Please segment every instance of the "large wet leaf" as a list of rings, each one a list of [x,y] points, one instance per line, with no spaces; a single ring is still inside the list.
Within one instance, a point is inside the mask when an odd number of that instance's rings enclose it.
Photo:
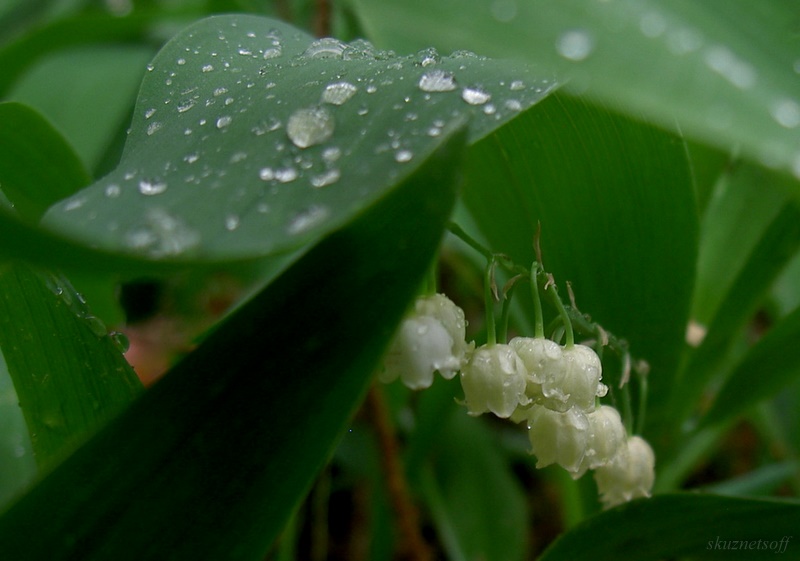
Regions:
[[[160,258],[190,255],[210,259],[264,255],[297,246],[336,228],[414,170],[440,143],[445,132],[471,117],[469,139],[482,137],[546,95],[555,84],[521,64],[485,59],[466,52],[443,58],[431,50],[407,57],[376,50],[364,41],[347,45],[331,39],[317,40],[277,20],[247,16],[224,16],[206,19],[185,30],[165,46],[150,66],[141,88],[130,133],[121,162],[114,172],[75,196],[55,206],[45,217],[46,224],[90,244]]]
[[[464,133],[458,132],[415,173],[345,227],[327,237],[273,283],[235,311],[198,347],[105,429],[64,462],[0,518],[0,558],[20,560],[129,560],[167,558],[176,560],[205,559],[260,560],[321,467],[369,383],[380,355],[429,267],[455,200],[455,186],[464,143]]]
[[[651,499],[635,501],[590,518],[559,538],[538,561],[573,561],[577,559],[591,559],[595,561],[612,561],[634,558],[638,561],[653,561],[688,556],[694,559],[775,559],[775,554],[786,553],[791,558],[797,555],[798,546],[794,541],[800,509],[800,503],[794,501],[760,500],[696,494],[657,495]]]
[[[461,1],[456,10],[451,0],[352,0],[370,38],[380,45],[407,48],[432,45],[445,49],[471,48],[493,56],[512,56],[548,64],[573,77],[572,87],[632,115],[643,114],[671,128],[677,118],[685,132],[712,145],[728,150],[739,146],[752,159],[790,171],[800,178],[800,88],[797,40],[797,4],[791,0],[752,1],[748,0],[627,0],[599,1],[595,0]]]

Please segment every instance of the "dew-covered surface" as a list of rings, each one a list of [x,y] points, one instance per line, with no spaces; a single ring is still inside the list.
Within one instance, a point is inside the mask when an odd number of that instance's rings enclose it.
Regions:
[[[600,101],[637,118],[646,118],[674,130],[677,121],[682,133],[724,150],[734,150],[765,167],[778,169],[800,180],[800,44],[797,40],[798,2],[758,2],[750,0],[702,1],[646,0],[561,0],[554,2],[535,0],[462,0],[454,11],[452,0],[352,0],[365,28],[396,48],[412,49],[432,44],[442,49],[470,48],[491,56],[512,57],[547,65],[557,70],[572,91]]]
[[[479,139],[553,91],[556,82],[518,63],[491,60],[463,51],[444,57],[432,49],[406,56],[377,50],[364,40],[346,44],[333,39],[317,40],[279,21],[251,16],[220,16],[201,21],[171,40],[148,67],[121,162],[114,172],[49,210],[43,223],[93,245],[116,250],[121,249],[155,258],[242,258],[287,250],[342,224],[419,166],[453,129],[470,119],[469,140]]]

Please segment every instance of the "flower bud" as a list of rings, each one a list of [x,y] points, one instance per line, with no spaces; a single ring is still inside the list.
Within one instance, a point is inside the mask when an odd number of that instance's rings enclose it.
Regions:
[[[654,472],[655,458],[652,448],[645,440],[637,436],[628,438],[626,444],[609,464],[597,468],[594,474],[601,500],[606,509],[639,497],[649,497],[655,478]]]
[[[531,446],[531,453],[537,456],[536,468],[542,468],[554,463],[558,464],[571,473],[575,474],[580,472],[587,447],[590,425],[585,413],[578,408],[573,407],[564,412],[554,411],[540,405],[534,405],[531,409],[528,427]]]
[[[384,360],[384,370],[378,374],[381,382],[390,382],[399,377],[405,385],[412,389],[428,388],[432,383],[434,372],[438,370],[444,378],[451,379],[461,367],[469,348],[465,340],[465,321],[463,311],[441,293],[416,299],[414,310],[402,323]]]
[[[475,350],[461,372],[461,382],[469,415],[477,415],[489,411],[502,418],[508,418],[519,405],[526,405],[529,401],[525,394],[527,375],[524,364],[515,351],[509,345],[498,344],[490,346],[486,345]]]

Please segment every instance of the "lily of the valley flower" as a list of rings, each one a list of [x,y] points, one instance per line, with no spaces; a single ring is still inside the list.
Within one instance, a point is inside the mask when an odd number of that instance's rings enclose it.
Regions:
[[[642,437],[634,436],[629,438],[615,458],[607,465],[599,467],[595,470],[594,474],[601,500],[607,508],[641,497],[649,497],[654,481],[654,472],[655,458],[652,448]]]
[[[445,379],[452,379],[463,365],[470,347],[465,340],[466,323],[463,311],[443,294],[417,298],[412,314],[404,319],[384,359],[384,368],[379,374],[379,379],[384,382],[391,382],[399,377],[405,385],[412,389],[420,389],[429,387],[433,381],[434,374],[437,370]]]
[[[478,415],[489,411],[502,418],[509,418],[519,405],[526,405],[529,401],[525,394],[528,377],[524,364],[514,349],[505,344],[483,345],[473,353],[461,372],[461,382],[469,415]]]

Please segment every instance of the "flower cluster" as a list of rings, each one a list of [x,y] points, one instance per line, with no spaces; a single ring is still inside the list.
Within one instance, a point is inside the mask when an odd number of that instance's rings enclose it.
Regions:
[[[437,371],[447,380],[459,373],[468,413],[472,416],[490,412],[499,417],[527,423],[531,452],[537,459],[537,469],[557,463],[576,479],[593,469],[602,501],[607,508],[638,497],[649,496],[654,477],[654,454],[647,442],[638,436],[629,437],[617,410],[607,405],[597,405],[599,398],[605,396],[608,389],[602,382],[602,363],[592,347],[577,344],[562,346],[546,338],[517,337],[505,344],[486,344],[476,349],[474,343],[466,343],[464,312],[442,294],[417,298],[412,312],[403,321],[386,357],[379,377],[384,383],[400,378],[404,384],[413,389],[429,388]]]

